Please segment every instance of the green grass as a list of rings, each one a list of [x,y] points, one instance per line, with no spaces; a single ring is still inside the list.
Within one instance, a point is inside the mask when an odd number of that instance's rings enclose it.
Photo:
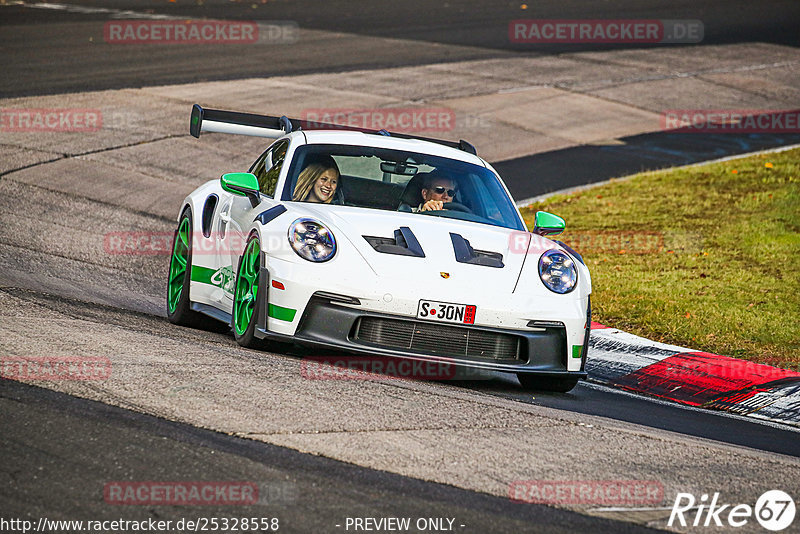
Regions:
[[[578,193],[556,196],[521,210],[530,229],[536,210],[550,211],[567,219],[567,229],[559,239],[582,253],[591,271],[593,284],[593,319],[651,339],[796,370],[800,361],[800,149],[701,166],[643,174]]]

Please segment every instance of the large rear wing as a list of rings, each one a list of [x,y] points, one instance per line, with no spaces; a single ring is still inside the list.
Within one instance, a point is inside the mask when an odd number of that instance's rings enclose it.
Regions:
[[[190,126],[190,132],[192,136],[199,138],[201,132],[215,132],[271,138],[276,139],[300,127],[300,124],[291,124],[291,120],[284,116],[280,117],[266,116],[254,114],[202,108],[200,105],[196,104],[192,106]]]
[[[391,133],[385,130],[371,130],[348,126],[295,119],[291,119],[285,116],[280,117],[202,108],[200,105],[196,104],[192,107],[190,123],[190,132],[192,136],[199,138],[201,132],[212,132],[254,136],[275,139],[297,130],[335,130],[358,131],[363,133],[388,136],[405,139],[413,139],[431,142],[462,150],[472,154],[476,154],[475,147],[463,139],[458,142],[442,140],[399,133]]]

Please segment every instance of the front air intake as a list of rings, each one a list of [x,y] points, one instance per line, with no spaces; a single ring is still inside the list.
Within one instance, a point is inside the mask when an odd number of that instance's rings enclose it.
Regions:
[[[520,337],[514,335],[475,328],[461,327],[407,320],[376,317],[361,317],[356,324],[353,337],[359,342],[390,348],[442,356],[475,358],[490,360],[520,360]]]

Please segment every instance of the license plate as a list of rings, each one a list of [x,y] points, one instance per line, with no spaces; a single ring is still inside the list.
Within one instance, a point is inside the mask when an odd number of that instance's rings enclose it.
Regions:
[[[425,300],[420,300],[418,308],[417,318],[428,321],[435,321],[462,324],[474,324],[476,311],[476,305],[471,305],[459,304]]]

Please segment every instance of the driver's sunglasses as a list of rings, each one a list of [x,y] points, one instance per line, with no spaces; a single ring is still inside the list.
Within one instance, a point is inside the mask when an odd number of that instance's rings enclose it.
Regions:
[[[447,195],[451,197],[455,197],[457,190],[455,189],[448,189],[442,186],[438,186],[433,188],[433,190],[436,194],[440,194],[440,195],[446,192],[447,192]]]

